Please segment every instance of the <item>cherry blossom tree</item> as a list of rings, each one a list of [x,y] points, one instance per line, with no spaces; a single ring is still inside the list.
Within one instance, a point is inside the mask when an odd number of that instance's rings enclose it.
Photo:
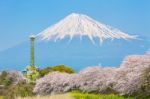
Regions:
[[[144,72],[144,70],[148,68],[149,66],[150,68],[150,55],[148,54],[144,54],[146,55],[134,55],[126,57],[120,67],[121,68],[118,68],[116,73],[115,76],[115,83],[116,83],[114,87],[114,91],[115,90],[121,94],[122,95],[132,95],[136,93],[140,90],[141,86],[141,83],[142,75]]]
[[[79,83],[80,85],[79,89],[85,92],[102,92],[100,93],[107,92],[105,91],[109,88],[111,88],[112,80],[111,76],[113,75],[114,69],[115,68],[103,68],[99,66],[100,67],[96,66],[98,67],[89,67],[83,70],[79,73],[80,77],[80,79],[81,79]]]
[[[119,68],[115,67],[117,68],[111,67],[103,67],[99,66],[89,67],[85,69],[80,71],[79,73],[71,74],[55,72],[49,74],[41,78],[36,81],[36,85],[34,89],[34,92],[39,94],[62,93],[72,90],[76,89],[80,90],[84,92],[90,92],[105,93],[111,90],[120,94],[121,95],[133,95],[138,93],[142,90],[142,86],[145,82],[142,81],[146,81],[148,80],[143,80],[143,77],[147,77],[148,76],[143,76],[143,74],[146,75],[144,71],[150,68],[150,53],[146,53],[145,55],[134,55],[128,56],[125,58]]]
[[[75,89],[77,87],[76,84],[75,80],[73,79],[78,79],[78,74],[71,74],[56,72],[52,72],[54,73],[50,73],[42,78],[38,79],[36,82],[36,84],[33,92],[40,94],[47,94],[52,93],[50,94],[57,93],[61,93],[69,91],[72,89]]]

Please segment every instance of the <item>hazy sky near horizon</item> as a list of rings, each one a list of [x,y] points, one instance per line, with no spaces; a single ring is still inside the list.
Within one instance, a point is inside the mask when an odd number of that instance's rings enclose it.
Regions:
[[[100,22],[104,23],[117,28],[129,34],[133,34],[145,37],[150,38],[150,0],[0,0],[0,51],[7,49],[27,40],[28,40],[28,36],[33,33],[37,34],[42,31],[46,28],[54,24],[68,15],[75,12],[76,13],[80,13],[85,14]]]

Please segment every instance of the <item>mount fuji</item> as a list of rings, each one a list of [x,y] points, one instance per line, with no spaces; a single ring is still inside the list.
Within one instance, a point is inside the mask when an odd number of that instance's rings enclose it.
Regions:
[[[78,36],[82,39],[83,36],[87,36],[92,42],[95,45],[94,38],[98,38],[100,41],[101,42],[106,39],[135,39],[136,37],[137,36],[132,36],[128,34],[124,33],[119,30],[107,25],[106,25],[94,20],[86,15],[73,13],[74,14],[71,14],[62,20],[58,23],[48,28],[39,34],[36,36],[38,36],[43,40],[53,40],[57,41],[58,39],[61,40],[68,36],[70,38],[70,42],[71,41],[73,37]]]
[[[149,48],[149,41],[143,40],[135,35],[130,35],[110,26],[106,25],[95,20],[85,15],[73,13],[63,19],[54,25],[51,26],[46,29],[40,33],[36,35],[35,55],[36,59],[36,65],[41,68],[41,67],[54,65],[63,64],[70,66],[76,70],[78,71],[79,70],[88,66],[102,65],[103,66],[119,66],[125,56],[133,54],[142,54],[146,52]],[[0,52],[0,69],[14,69],[21,70],[25,68],[29,63],[30,53],[30,45],[29,41],[16,46],[6,50]]]

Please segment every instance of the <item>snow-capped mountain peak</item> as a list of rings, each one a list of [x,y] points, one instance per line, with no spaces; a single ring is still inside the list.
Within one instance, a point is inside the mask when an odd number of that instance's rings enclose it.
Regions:
[[[134,39],[137,37],[125,33],[117,29],[112,27],[99,22],[91,18],[86,15],[74,13],[72,13],[56,24],[46,29],[37,35],[39,37],[43,40],[55,40],[60,39],[60,40],[65,38],[65,37],[69,36],[71,40],[74,36],[79,36],[81,39],[84,36],[90,37],[89,38],[94,44],[94,38],[98,38],[102,43],[105,39]]]

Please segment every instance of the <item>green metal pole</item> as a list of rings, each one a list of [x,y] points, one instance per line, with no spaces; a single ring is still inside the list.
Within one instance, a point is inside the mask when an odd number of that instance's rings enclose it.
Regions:
[[[30,66],[33,66],[34,68],[35,64],[35,59],[34,52],[35,54],[34,50],[34,46],[35,36],[30,36],[30,41],[31,45],[29,46],[31,46],[30,51]]]

